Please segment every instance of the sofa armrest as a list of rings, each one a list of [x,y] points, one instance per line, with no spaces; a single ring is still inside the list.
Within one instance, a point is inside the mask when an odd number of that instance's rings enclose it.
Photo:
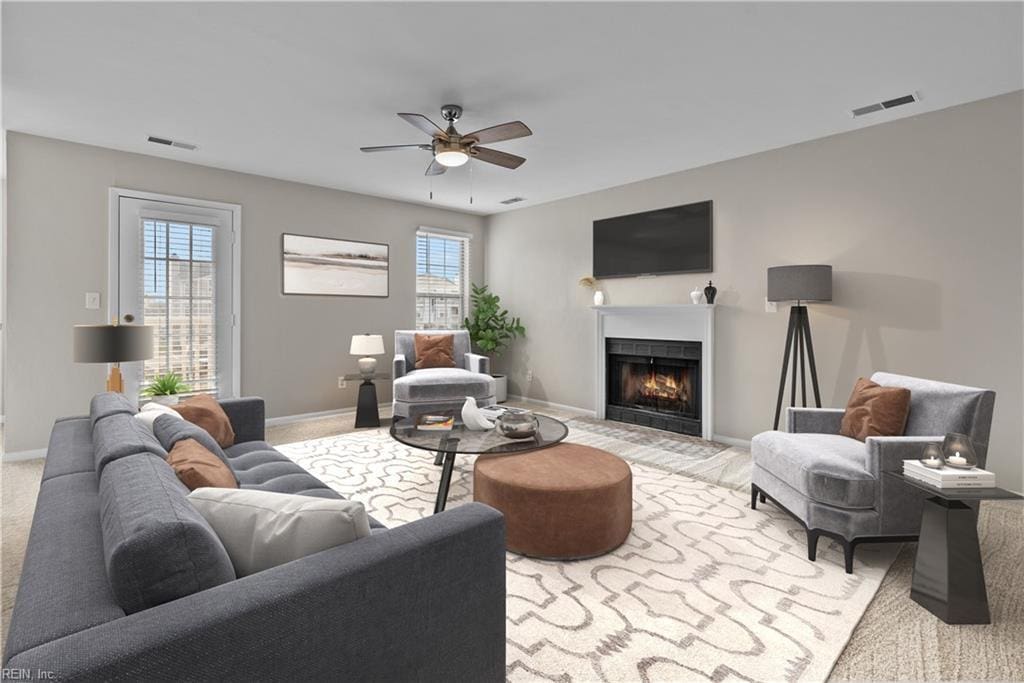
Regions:
[[[393,360],[393,379],[397,379],[403,376],[407,373],[406,363],[406,359],[404,355],[396,354]]]
[[[465,353],[465,369],[469,371],[484,374],[490,374],[490,359],[486,356],[473,353]]]
[[[235,434],[235,442],[240,443],[251,441],[265,441],[265,404],[264,399],[257,397],[242,397],[244,398],[226,399],[219,401],[230,421]]]
[[[505,614],[506,608],[504,518],[494,508],[472,503],[340,546],[52,641],[14,656],[7,667],[54,671],[58,680],[191,680],[504,681],[505,671]]]
[[[845,409],[788,407],[786,411],[786,431],[790,433],[806,433],[839,434],[842,417],[845,413]]]
[[[865,443],[868,454],[867,466],[870,473],[876,477],[881,477],[882,473],[886,471],[902,472],[902,461],[921,458],[925,445],[929,443],[943,443],[944,436],[921,436],[875,437],[867,437]]]

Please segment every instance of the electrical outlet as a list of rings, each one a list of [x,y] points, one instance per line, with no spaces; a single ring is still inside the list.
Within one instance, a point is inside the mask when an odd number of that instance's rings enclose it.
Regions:
[[[347,388],[347,381],[343,378],[345,377],[338,377],[338,382],[337,384],[339,389],[343,389]]]
[[[530,384],[533,380],[533,372],[532,370],[528,370],[526,374],[526,382]]]
[[[91,310],[98,310],[100,307],[100,292],[85,292],[85,308]]]
[[[765,312],[770,313],[777,313],[777,302],[770,301],[765,297]]]

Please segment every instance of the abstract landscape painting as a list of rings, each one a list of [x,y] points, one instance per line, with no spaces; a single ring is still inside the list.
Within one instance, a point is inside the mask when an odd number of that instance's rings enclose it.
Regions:
[[[387,297],[389,293],[389,246],[384,244],[284,234],[283,239],[283,294]]]

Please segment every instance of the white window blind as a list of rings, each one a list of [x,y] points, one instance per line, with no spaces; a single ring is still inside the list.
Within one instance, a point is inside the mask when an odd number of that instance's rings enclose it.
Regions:
[[[468,308],[469,251],[470,237],[420,229],[416,236],[416,329],[455,329],[461,327]]]
[[[216,351],[217,347],[215,290],[216,276],[216,258],[213,226],[166,220],[143,218],[141,224],[142,285],[139,289],[142,299],[143,324],[154,326],[154,357],[143,362],[140,388],[144,388],[158,375],[176,372],[190,388],[190,393],[218,393]]]

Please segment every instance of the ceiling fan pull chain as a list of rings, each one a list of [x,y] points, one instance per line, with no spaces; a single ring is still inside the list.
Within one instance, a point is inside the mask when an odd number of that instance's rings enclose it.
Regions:
[[[473,189],[474,169],[474,165],[470,163],[469,173],[470,171],[470,189],[469,204],[472,205],[473,203]]]
[[[429,196],[430,200],[433,200],[433,191],[432,186],[433,182],[433,178],[431,175],[429,178]]]

